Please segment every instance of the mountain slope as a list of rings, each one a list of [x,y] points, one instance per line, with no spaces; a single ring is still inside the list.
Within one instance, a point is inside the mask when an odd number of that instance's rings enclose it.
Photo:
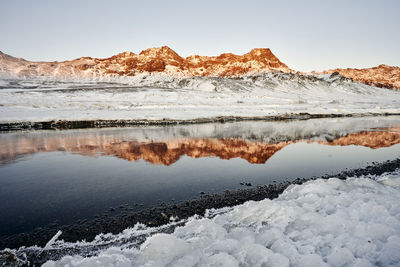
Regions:
[[[355,81],[361,82],[373,86],[394,89],[400,90],[400,67],[390,66],[382,64],[375,67],[370,68],[358,69],[353,68],[329,70],[322,72],[328,74],[337,73],[343,76],[351,79]]]

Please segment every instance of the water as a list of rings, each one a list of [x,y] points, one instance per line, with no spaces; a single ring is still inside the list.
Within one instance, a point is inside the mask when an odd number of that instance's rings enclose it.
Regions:
[[[114,215],[123,210],[136,211],[165,203],[200,197],[200,192],[219,193],[229,189],[244,188],[243,182],[254,186],[340,172],[346,168],[359,168],[377,162],[398,158],[400,154],[400,117],[380,117],[376,118],[352,118],[281,122],[247,122],[161,127],[143,127],[58,131],[15,132],[0,134],[0,236],[7,236],[30,231],[38,227],[64,225],[106,214]]]

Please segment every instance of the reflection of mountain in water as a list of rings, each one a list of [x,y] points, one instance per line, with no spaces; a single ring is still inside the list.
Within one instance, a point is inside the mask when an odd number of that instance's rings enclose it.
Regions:
[[[295,142],[305,140],[297,140],[285,142],[269,143],[258,142],[237,138],[196,138],[192,139],[188,138],[182,138],[159,142],[155,141],[140,142],[136,141],[126,141],[112,135],[72,136],[61,136],[56,136],[37,138],[29,138],[22,136],[17,138],[12,142],[4,142],[0,143],[1,153],[0,151],[1,164],[7,164],[19,158],[41,152],[65,151],[87,156],[110,155],[131,161],[144,160],[153,164],[170,165],[176,162],[184,155],[194,158],[207,157],[217,157],[223,159],[241,158],[253,164],[263,164],[278,151],[284,147]],[[391,128],[390,131],[366,131],[355,133],[329,141],[314,141],[321,144],[338,146],[357,145],[368,147],[373,149],[391,146],[400,143],[400,130],[396,128]]]
[[[246,160],[250,163],[264,163],[274,154],[282,148],[291,142],[283,142],[276,144],[266,144],[254,142],[250,142],[239,139],[187,139],[185,140],[179,140],[160,143],[152,143],[140,144],[129,142],[118,144],[112,144],[106,153],[110,152],[118,157],[132,161],[141,159],[155,164],[170,165],[178,161],[181,156],[185,155],[193,158],[208,157],[212,156],[224,159],[230,159],[239,157]]]

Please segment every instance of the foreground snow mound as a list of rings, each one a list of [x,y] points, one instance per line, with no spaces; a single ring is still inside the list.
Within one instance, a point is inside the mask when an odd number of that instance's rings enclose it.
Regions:
[[[251,201],[223,212],[209,211],[216,216],[197,217],[190,219],[185,226],[176,228],[172,234],[159,233],[150,237],[141,245],[140,249],[115,247],[107,249],[95,257],[67,256],[56,262],[47,262],[44,266],[184,266],[365,266],[400,266],[400,171],[374,178],[350,178],[346,181],[335,179],[311,181],[301,185],[290,186],[278,199],[255,202]]]

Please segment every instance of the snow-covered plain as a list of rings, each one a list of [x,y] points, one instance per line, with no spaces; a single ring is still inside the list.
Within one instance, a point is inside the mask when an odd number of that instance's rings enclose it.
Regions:
[[[121,119],[128,120],[160,120],[164,119],[183,120],[224,116],[249,117],[274,116],[303,113],[320,114],[339,114],[400,113],[400,92],[392,90],[373,87],[352,81],[341,76],[309,76],[275,72],[236,78],[196,77],[187,78],[156,75],[146,75],[130,77],[106,78],[99,80],[63,80],[52,78],[2,78],[0,84],[0,123],[27,121]]]
[[[400,170],[376,177],[350,178],[346,180],[332,179],[310,181],[302,185],[289,186],[279,198],[272,200],[250,201],[236,207],[217,210],[210,210],[204,218],[196,217],[190,218],[184,226],[177,227],[172,234],[161,233],[153,234],[139,247],[129,244],[109,247],[93,257],[67,256],[56,262],[50,261],[43,266],[220,266],[374,266],[400,266],[400,186]],[[137,227],[112,237],[127,240],[140,232]],[[54,248],[66,246],[62,240],[48,246]]]

